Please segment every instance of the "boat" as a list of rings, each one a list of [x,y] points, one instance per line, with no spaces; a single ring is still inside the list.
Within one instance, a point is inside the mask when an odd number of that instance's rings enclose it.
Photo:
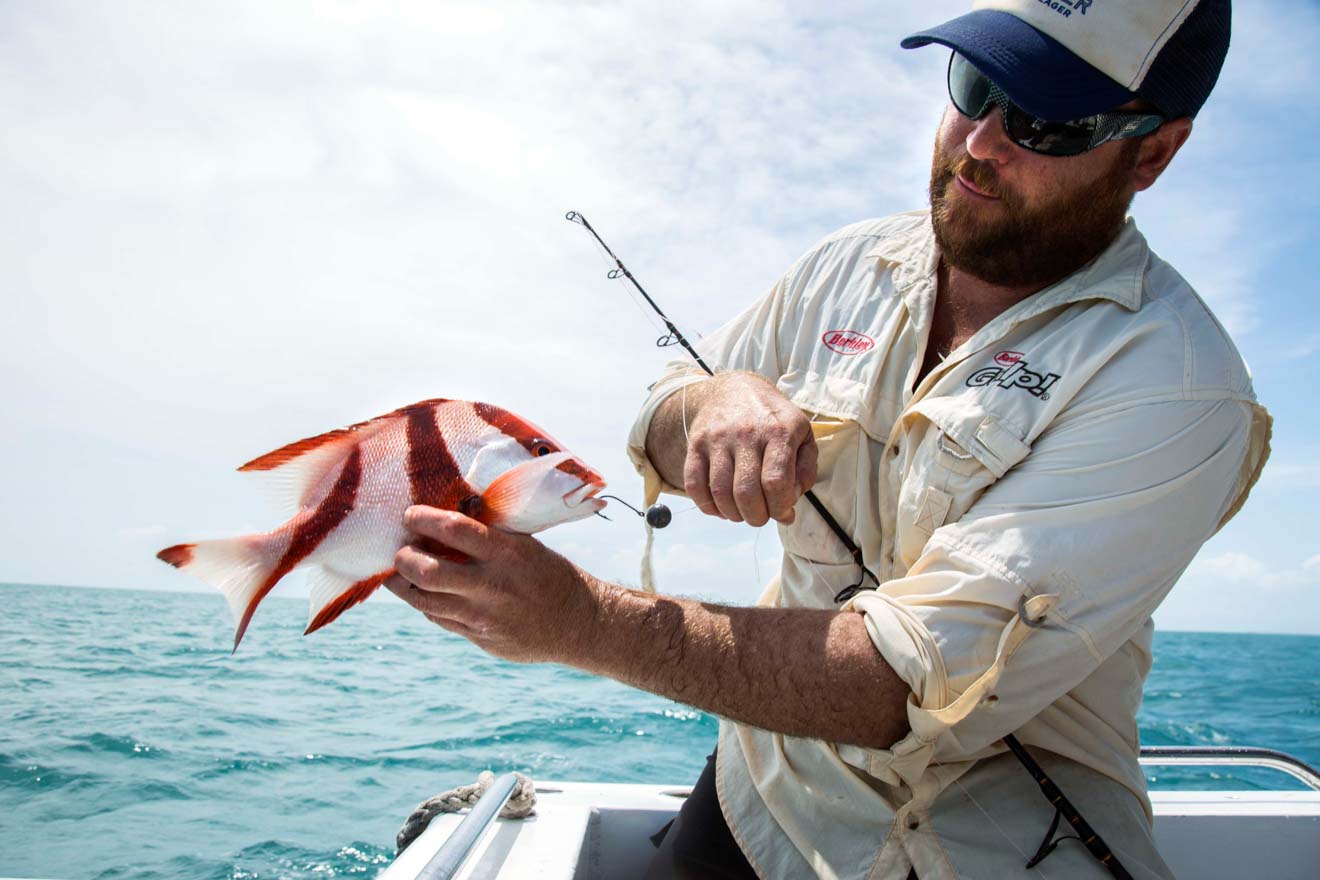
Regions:
[[[513,773],[499,777],[469,812],[440,815],[378,876],[379,880],[612,880],[642,877],[655,850],[649,838],[675,815],[691,789],[681,786],[563,782],[536,783],[536,813],[524,819],[503,819],[496,816],[517,785]],[[1272,880],[1314,880],[1320,876],[1320,772],[1294,756],[1276,750],[1236,747],[1144,747],[1140,759],[1143,766],[1206,766],[1273,769],[1302,782],[1304,790],[1230,791],[1151,791],[1157,845],[1175,876],[1189,880],[1240,880],[1245,877],[1268,877]]]

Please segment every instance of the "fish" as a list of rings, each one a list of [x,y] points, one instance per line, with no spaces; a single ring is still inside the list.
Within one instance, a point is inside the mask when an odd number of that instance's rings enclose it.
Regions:
[[[403,526],[403,512],[414,504],[459,511],[486,524],[509,532],[529,534],[595,514],[607,504],[596,496],[606,485],[602,477],[540,428],[504,409],[484,403],[437,398],[421,401],[380,416],[280,447],[237,468],[241,472],[267,474],[273,492],[295,512],[287,522],[270,532],[174,545],[158,552],[157,558],[222,590],[236,621],[235,652],[261,600],[292,570],[312,566],[308,634],[320,629],[372,595],[394,573],[394,554],[414,538]]]

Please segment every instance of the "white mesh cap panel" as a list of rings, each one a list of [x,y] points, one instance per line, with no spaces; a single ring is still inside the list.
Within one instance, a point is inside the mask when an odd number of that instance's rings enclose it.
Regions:
[[[1056,40],[1089,64],[1132,91],[1138,90],[1160,50],[1196,7],[1198,0],[975,0],[972,8],[1008,12]]]

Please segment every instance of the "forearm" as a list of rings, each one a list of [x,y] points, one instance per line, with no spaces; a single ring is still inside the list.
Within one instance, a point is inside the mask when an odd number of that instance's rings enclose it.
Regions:
[[[870,641],[862,615],[825,610],[727,607],[644,593],[596,582],[597,612],[590,638],[585,638],[570,664],[727,718],[789,735],[886,749],[907,734],[906,708],[910,688],[887,664]]]

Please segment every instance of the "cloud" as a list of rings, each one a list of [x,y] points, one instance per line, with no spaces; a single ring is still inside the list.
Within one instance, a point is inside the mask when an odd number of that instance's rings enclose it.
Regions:
[[[1287,352],[1285,356],[1290,359],[1305,359],[1310,357],[1320,350],[1320,333],[1313,333],[1306,336],[1296,344],[1296,346]]]
[[[1271,459],[1266,465],[1260,477],[1259,488],[1272,490],[1305,491],[1320,489],[1320,464],[1313,462],[1286,461]]]
[[[1159,628],[1201,631],[1242,631],[1316,634],[1316,621],[1320,619],[1320,554],[1313,554],[1295,563],[1285,558],[1270,558],[1235,550],[1227,550],[1196,558],[1155,615]]]
[[[1315,555],[1292,567],[1282,566],[1239,552],[1225,552],[1193,563],[1188,572],[1189,577],[1206,581],[1216,581],[1227,585],[1248,587],[1266,592],[1279,592],[1320,587],[1320,554]]]

